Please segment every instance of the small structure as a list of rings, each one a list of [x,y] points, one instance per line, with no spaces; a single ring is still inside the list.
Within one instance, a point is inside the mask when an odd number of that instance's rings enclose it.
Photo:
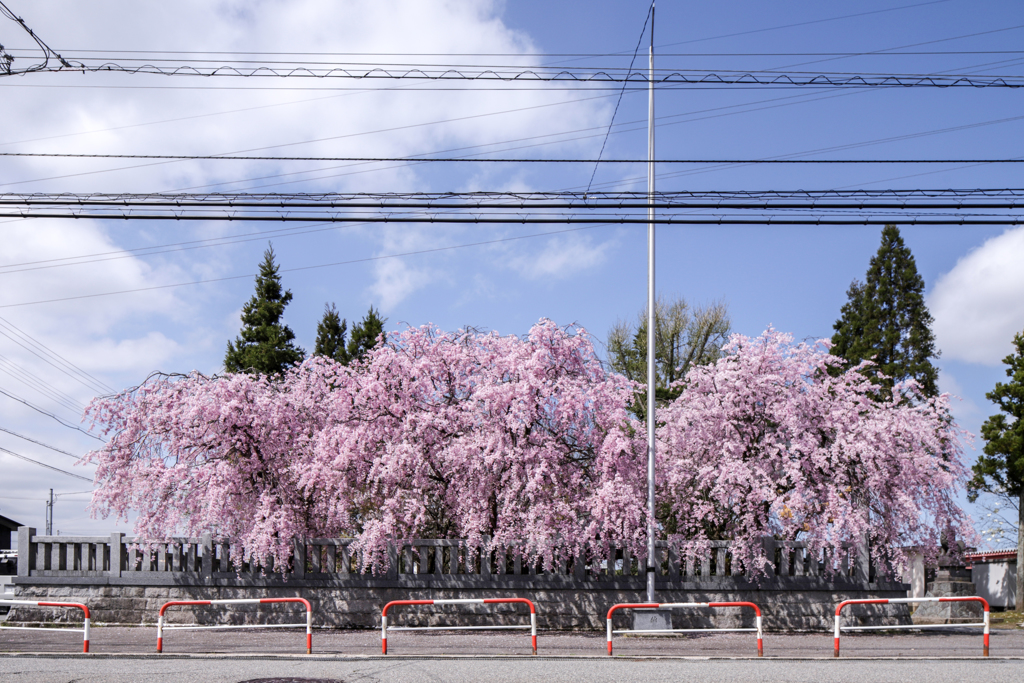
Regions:
[[[12,535],[21,524],[0,514],[0,597],[11,597],[7,594],[13,594],[13,584],[12,580],[17,571],[17,555],[12,550]],[[0,607],[0,614],[6,614],[10,608]]]
[[[986,552],[968,554],[965,558],[970,565],[971,579],[975,586],[978,595],[985,598],[994,609],[1012,610],[1016,603],[1017,550],[1013,548]]]
[[[21,524],[0,514],[0,551],[8,551],[12,549],[12,535],[16,532]]]
[[[943,545],[946,552],[939,558],[934,580],[928,583],[925,598],[965,597],[978,595],[975,585],[971,580],[971,571],[964,562],[963,543],[955,542]],[[978,603],[957,601],[953,602],[923,602],[912,615],[912,623],[924,625],[965,623],[982,621],[983,611]],[[959,552],[950,552],[949,548],[954,544],[959,548]]]

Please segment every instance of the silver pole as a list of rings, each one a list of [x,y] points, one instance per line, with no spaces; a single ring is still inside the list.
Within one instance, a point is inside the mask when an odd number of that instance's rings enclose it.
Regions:
[[[647,376],[648,504],[648,549],[646,582],[648,603],[655,603],[655,573],[657,565],[655,543],[655,396],[656,376],[655,367],[656,331],[655,308],[655,230],[653,205],[655,185],[654,162],[655,137],[654,132],[654,78],[653,74],[654,54],[654,4],[652,1],[651,14],[651,39],[649,51],[649,111],[648,134],[648,242],[648,271]]]

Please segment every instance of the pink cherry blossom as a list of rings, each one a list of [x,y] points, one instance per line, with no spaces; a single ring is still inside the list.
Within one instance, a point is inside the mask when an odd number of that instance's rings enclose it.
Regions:
[[[345,367],[315,356],[277,379],[242,374],[155,376],[136,388],[93,401],[86,415],[110,440],[85,458],[98,465],[93,514],[124,516],[137,510],[136,532],[142,542],[211,531],[232,541],[232,561],[289,562],[293,537],[352,537],[363,566],[378,571],[386,567],[389,546],[411,538],[444,537],[514,549],[548,566],[582,554],[600,558],[611,541],[643,556],[646,540],[646,479],[644,429],[626,410],[638,386],[605,370],[586,331],[541,320],[524,338],[465,330],[447,333],[427,325],[391,335],[361,362]],[[765,570],[764,536],[804,540],[816,551],[868,537],[878,566],[900,565],[904,546],[919,546],[933,555],[942,531],[971,532],[954,496],[964,477],[959,430],[949,417],[948,396],[925,400],[912,385],[899,386],[895,396],[883,396],[856,368],[841,371],[842,361],[828,354],[825,343],[799,344],[771,329],[757,339],[734,336],[718,363],[690,371],[682,395],[658,413],[658,529],[687,554],[703,553],[713,538],[733,539],[733,562],[756,576]]]
[[[967,475],[961,461],[960,431],[951,420],[947,395],[926,400],[913,384],[900,385],[888,396],[854,367],[838,373],[844,362],[828,353],[827,342],[792,344],[792,338],[770,329],[754,340],[736,334],[725,348],[726,355],[713,365],[695,368],[687,375],[685,392],[659,415],[660,497],[676,530],[674,540],[685,554],[702,553],[714,537],[733,539],[733,559],[756,574],[766,565],[762,537],[807,541],[811,549],[833,548],[868,538],[876,566],[890,570],[903,564],[908,546],[918,546],[934,556],[941,533],[954,529],[961,537],[974,535],[966,517],[956,504],[955,493]]]

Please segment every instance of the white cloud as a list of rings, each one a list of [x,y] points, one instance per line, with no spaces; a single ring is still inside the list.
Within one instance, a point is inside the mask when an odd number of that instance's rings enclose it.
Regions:
[[[398,157],[452,149],[452,155],[511,147],[559,141],[561,132],[607,125],[614,93],[553,89],[435,86],[421,81],[166,77],[114,74],[37,74],[4,82],[2,151],[98,154],[225,154]],[[241,238],[282,226],[116,221],[0,221],[0,305],[64,298],[62,302],[0,309],[0,315],[116,390],[139,383],[151,371],[217,370],[226,341],[238,333],[238,306],[251,294],[251,279],[75,300],[68,297],[220,278],[254,272],[253,251],[266,241],[205,249],[166,250],[142,256],[130,250],[229,236]],[[66,57],[75,59],[74,50],[194,52],[215,60],[209,51],[232,53],[239,59],[261,59],[244,53],[332,53],[350,61],[378,61],[378,57],[343,57],[342,53],[400,53],[391,61],[410,61],[409,53],[459,54],[462,64],[493,64],[496,58],[470,55],[504,53],[502,63],[530,67],[542,62],[530,38],[503,23],[501,0],[182,0],[172,3],[109,0],[98,4],[37,0],[18,10],[29,26]],[[531,190],[541,171],[467,165],[415,165],[246,161],[217,162],[19,157],[3,160],[0,193],[74,192],[264,191],[339,192],[437,191],[463,187]],[[283,268],[480,241],[481,230],[428,228],[348,228],[344,240],[329,241],[324,234],[274,242]],[[373,303],[386,311],[431,286],[448,287],[455,296],[471,290],[450,286],[476,268],[488,272],[539,245],[523,242],[475,252],[473,266],[454,271],[460,251],[381,261],[367,267]],[[0,420],[78,454],[96,445],[91,440],[11,400],[0,397]],[[0,353],[80,404],[97,392],[1,336]],[[564,274],[602,259],[604,247],[569,240],[542,251],[523,272]],[[3,373],[0,385],[75,424],[81,415]],[[528,149],[526,155],[583,156],[596,152],[595,138]],[[15,273],[3,267],[92,254],[118,259]],[[26,479],[17,484],[39,498],[54,483],[44,469],[21,462]],[[315,290],[324,270],[286,274],[288,288]],[[0,435],[0,445],[56,465],[53,455]],[[30,49],[32,44],[3,19],[6,49]],[[128,64],[166,56],[121,52],[109,58]],[[39,516],[36,503],[9,510],[24,522]],[[110,522],[82,522],[83,527],[109,531]]]
[[[1012,349],[1011,343],[1014,335],[1024,329],[1024,228],[1015,228],[987,241],[980,247],[959,260],[955,267],[939,279],[928,297],[928,306],[935,319],[934,329],[938,346],[945,358],[996,366]]]
[[[589,236],[573,235],[552,237],[539,252],[519,255],[509,259],[509,265],[525,277],[531,279],[556,278],[565,278],[600,265],[605,262],[608,251],[612,245],[612,240],[596,244]]]

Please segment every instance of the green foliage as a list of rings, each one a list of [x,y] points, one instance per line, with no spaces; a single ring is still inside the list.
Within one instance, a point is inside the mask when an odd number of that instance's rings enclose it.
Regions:
[[[873,360],[877,367],[871,369],[871,375],[879,371],[889,378],[877,381],[891,388],[895,382],[911,378],[919,382],[924,396],[933,397],[938,395],[937,381],[939,373],[930,360],[939,356],[931,329],[933,319],[924,302],[924,282],[917,270],[914,258],[895,225],[886,225],[882,232],[882,243],[877,253],[871,260],[865,282],[854,281],[847,292],[848,300],[841,310],[841,315],[834,325],[832,353],[855,364],[865,360]]]
[[[376,347],[383,332],[383,328],[386,319],[381,317],[378,312],[371,306],[363,320],[353,326],[346,350],[349,362],[361,360],[367,352]]]
[[[239,338],[228,342],[224,365],[226,371],[271,375],[282,373],[288,368],[301,362],[304,358],[304,351],[293,343],[295,336],[291,329],[282,322],[283,311],[292,298],[291,292],[283,290],[273,248],[269,246],[265,253],[256,282],[255,293],[242,309],[242,327]]]
[[[314,356],[324,356],[330,358],[343,365],[348,365],[349,357],[346,347],[347,321],[339,317],[335,304],[325,305],[324,315],[317,328],[317,334],[314,352]]]
[[[681,394],[681,388],[673,385],[684,377],[692,366],[711,363],[720,358],[722,345],[727,341],[730,330],[730,322],[726,306],[719,302],[706,307],[691,308],[681,297],[669,302],[659,298],[655,305],[655,370],[656,374],[655,397],[659,404],[664,404]],[[647,384],[647,312],[646,307],[638,316],[635,324],[618,321],[608,333],[608,357],[611,368],[631,380]],[[638,392],[630,410],[643,421],[646,414],[646,392]]]
[[[1007,367],[1006,374],[1011,380],[1006,383],[997,383],[995,388],[985,396],[998,406],[1001,413],[988,418],[982,426],[981,432],[986,444],[973,469],[974,476],[968,484],[969,498],[973,502],[981,491],[1019,497],[1024,495],[1024,332],[1014,337],[1015,352],[1002,360]]]

